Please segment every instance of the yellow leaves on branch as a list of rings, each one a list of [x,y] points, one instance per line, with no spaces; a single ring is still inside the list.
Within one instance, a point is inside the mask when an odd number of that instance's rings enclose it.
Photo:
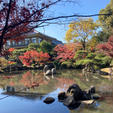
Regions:
[[[76,39],[76,40],[81,39],[81,40],[88,39],[88,37],[93,35],[94,34],[95,34],[96,29],[98,26],[98,24],[92,21],[94,20],[92,18],[80,19],[82,18],[78,19],[78,21],[74,21],[70,23],[68,31],[66,33],[65,40],[68,42],[72,41]]]

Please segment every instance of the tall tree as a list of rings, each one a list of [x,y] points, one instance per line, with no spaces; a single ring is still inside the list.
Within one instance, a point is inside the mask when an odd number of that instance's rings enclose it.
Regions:
[[[20,0],[22,1],[16,0],[0,0],[0,50],[2,49],[3,45],[6,41],[8,39],[12,39],[17,41],[23,38],[24,37],[24,33],[28,33],[27,32],[32,30],[32,29],[40,24],[40,22],[37,21],[43,17],[43,13],[44,11],[51,3],[46,4],[40,1],[41,2],[38,2],[35,0],[31,2],[29,1],[31,0]],[[33,23],[35,22],[38,22],[37,24]]]
[[[86,41],[88,40],[89,36],[91,36],[95,34],[96,32],[96,30],[98,26],[96,23],[94,23],[92,18],[88,18],[86,19],[79,19],[78,21],[74,21],[70,23],[68,31],[67,30],[65,40],[68,42],[77,40],[77,41],[81,42],[82,45],[84,50],[86,49]]]
[[[106,32],[110,34],[113,33],[113,0],[111,0],[109,4],[103,9],[100,10],[99,14],[106,13],[111,13],[111,15],[105,15],[99,16],[99,20],[104,32]]]

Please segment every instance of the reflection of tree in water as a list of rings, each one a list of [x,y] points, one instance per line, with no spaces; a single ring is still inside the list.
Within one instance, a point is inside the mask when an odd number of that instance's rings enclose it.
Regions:
[[[48,80],[44,79],[43,74],[38,72],[32,71],[28,71],[26,72],[22,75],[18,75],[14,77],[10,77],[10,80],[9,78],[7,79],[1,78],[2,83],[0,85],[2,89],[4,89],[3,93],[9,96],[11,95],[11,93],[11,92],[6,92],[7,90],[6,91],[7,86],[10,87],[10,86],[15,88],[15,92],[13,93],[12,94],[12,96],[23,97],[27,99],[35,99],[40,98],[40,99],[45,95],[54,90],[52,89],[54,88],[50,88],[51,85],[48,85],[50,81],[46,81]],[[43,91],[43,87],[44,87],[47,86],[46,90]],[[51,89],[50,91],[47,89]],[[53,84],[52,86],[54,86]],[[41,89],[41,93],[40,91]]]
[[[40,85],[48,84],[48,81],[45,81],[43,78],[42,74],[38,74],[36,73],[32,74],[31,71],[27,71],[26,73],[22,75],[22,77],[20,81],[20,83],[22,83],[25,87],[32,88],[36,87]]]
[[[56,83],[56,87],[59,88],[66,90],[68,89],[68,87],[74,83],[76,82],[72,79],[66,78],[55,78],[59,81]]]
[[[6,86],[13,86],[17,89],[23,88],[27,87],[25,88],[31,88],[38,87],[40,85],[47,85],[49,81],[45,80],[43,76],[43,74],[38,71],[29,71],[25,72],[25,73],[20,75],[20,74],[5,75],[5,74],[1,76],[0,77],[0,81],[1,81],[0,86],[3,90]]]

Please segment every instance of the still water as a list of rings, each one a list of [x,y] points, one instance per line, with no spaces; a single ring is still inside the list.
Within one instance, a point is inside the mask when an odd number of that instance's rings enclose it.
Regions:
[[[31,71],[18,72],[10,74],[8,73],[4,74],[0,74],[0,113],[113,113],[113,82],[112,78],[103,78],[101,75],[88,73],[84,75],[83,76],[80,70],[59,70],[53,79],[50,75],[49,77],[44,77],[42,71],[33,71],[29,70]],[[94,104],[90,105],[81,104],[78,108],[71,110],[62,104],[64,103],[59,102],[57,98],[59,92],[66,91],[69,86],[73,84],[74,83],[78,84],[83,90],[84,90],[88,89],[91,85],[95,86],[98,94],[102,96],[103,98],[95,102]],[[6,85],[7,86],[13,86],[18,93],[13,95],[9,95],[5,93],[4,94]],[[43,102],[46,97],[49,97],[47,96],[54,97],[55,101],[51,104],[46,104]]]

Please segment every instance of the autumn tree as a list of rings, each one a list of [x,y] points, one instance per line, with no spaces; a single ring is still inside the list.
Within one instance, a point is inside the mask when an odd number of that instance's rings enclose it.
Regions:
[[[113,58],[113,36],[111,36],[108,40],[108,42],[100,44],[97,45],[97,47],[100,51],[109,56]]]
[[[100,24],[102,27],[103,31],[108,33],[109,34],[113,33],[113,4],[113,0],[111,0],[109,4],[103,9],[100,10],[99,14],[106,13],[111,13],[112,15],[106,15],[108,16],[105,15],[99,16],[99,20]]]
[[[94,35],[94,37],[98,43],[100,43],[107,42],[109,38],[110,34],[107,32],[103,31],[99,31],[95,37]]]
[[[54,50],[57,54],[57,57],[54,59],[61,61],[59,62],[69,61],[67,60],[72,60],[73,59],[75,54],[75,50],[70,48],[69,49],[69,44],[68,46],[66,45],[62,45],[61,44],[57,45],[54,49]]]
[[[51,16],[51,17],[47,15],[48,11],[48,9],[54,5],[55,5],[60,2],[62,2],[62,0],[45,0],[47,1],[41,0],[8,0],[0,0],[0,52],[3,47],[4,43],[6,43],[7,40],[15,40],[17,41],[23,39],[25,37],[25,33],[27,33],[31,31],[35,28],[44,26],[44,23],[47,24],[46,22],[49,21],[60,18],[60,16],[55,17]],[[69,1],[67,0],[63,0],[64,2]]]
[[[72,41],[76,41],[76,40],[80,42],[81,43],[84,50],[86,49],[86,42],[88,41],[89,37],[90,36],[94,35],[96,32],[96,30],[98,26],[95,22],[94,23],[92,18],[83,19],[79,18],[81,19],[78,19],[78,21],[74,21],[70,23],[68,31],[67,30],[65,40],[68,42]]]
[[[33,66],[33,67],[37,65],[43,64],[48,61],[50,57],[48,53],[44,53],[41,51],[42,52],[38,52],[34,50],[31,50],[24,53],[24,55],[20,56],[19,57],[19,58],[23,64],[23,65],[28,66],[28,67]]]
[[[94,52],[98,43],[97,38],[98,37],[94,36],[88,41],[87,45],[89,50],[93,52]]]

